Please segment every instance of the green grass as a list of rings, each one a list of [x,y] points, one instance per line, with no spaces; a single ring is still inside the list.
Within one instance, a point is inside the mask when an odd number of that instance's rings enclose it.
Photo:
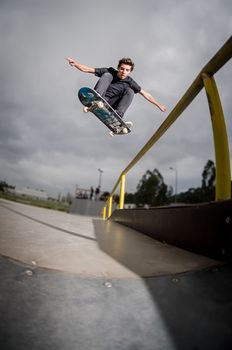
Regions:
[[[61,211],[68,212],[69,210],[70,205],[67,203],[62,203],[57,201],[45,200],[36,199],[26,196],[17,195],[2,193],[0,193],[0,198],[17,202],[30,205],[44,208],[49,209]]]

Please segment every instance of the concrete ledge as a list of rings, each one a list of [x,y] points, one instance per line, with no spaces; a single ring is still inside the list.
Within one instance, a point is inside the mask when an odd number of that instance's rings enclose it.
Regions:
[[[84,199],[75,198],[72,203],[70,208],[69,213],[74,214],[87,215],[85,216],[101,217],[102,215],[102,209],[104,205],[105,202],[96,200]]]
[[[190,251],[195,253],[200,254],[216,259],[226,260],[231,259],[232,245],[232,199],[225,201],[221,201],[183,206],[167,207],[160,207],[148,209],[133,209],[115,210],[110,219],[110,220],[118,222],[150,236],[158,240]]]

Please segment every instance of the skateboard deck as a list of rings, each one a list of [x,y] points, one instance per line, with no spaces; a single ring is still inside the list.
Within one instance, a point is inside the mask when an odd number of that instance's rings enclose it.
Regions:
[[[86,111],[92,112],[98,119],[108,127],[114,135],[120,135],[127,134],[131,132],[130,128],[122,119],[113,108],[109,105],[107,101],[103,98],[94,90],[88,87],[83,87],[78,91],[78,96],[81,103],[86,107],[87,107]]]

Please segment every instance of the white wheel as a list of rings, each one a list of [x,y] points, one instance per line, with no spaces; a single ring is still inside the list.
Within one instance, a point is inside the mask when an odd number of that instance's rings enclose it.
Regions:
[[[103,108],[104,107],[104,103],[101,101],[97,101],[96,104],[98,108]]]
[[[112,138],[114,135],[113,131],[110,131],[109,134]]]
[[[123,128],[122,130],[123,134],[127,134],[128,132],[127,128]]]
[[[83,109],[84,114],[85,113],[88,113],[89,111],[89,109],[86,105]]]

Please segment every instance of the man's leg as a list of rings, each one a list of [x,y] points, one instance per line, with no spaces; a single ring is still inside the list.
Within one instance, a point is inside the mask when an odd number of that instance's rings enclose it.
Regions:
[[[113,108],[115,108],[118,114],[122,117],[123,117],[126,111],[130,105],[134,97],[134,92],[130,87],[126,88],[123,94],[119,100],[115,103],[114,102]]]
[[[109,73],[104,73],[100,78],[94,88],[104,99],[105,95],[105,94],[107,90],[113,79],[113,76]]]

